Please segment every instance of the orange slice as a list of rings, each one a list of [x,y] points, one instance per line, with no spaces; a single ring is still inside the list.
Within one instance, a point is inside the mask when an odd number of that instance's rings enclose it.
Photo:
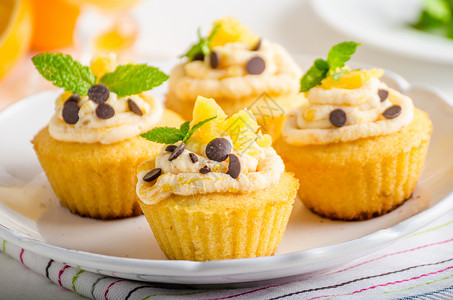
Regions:
[[[2,0],[0,3],[0,79],[4,77],[22,57],[28,49],[31,37],[32,23],[32,19],[31,6],[29,0]]]

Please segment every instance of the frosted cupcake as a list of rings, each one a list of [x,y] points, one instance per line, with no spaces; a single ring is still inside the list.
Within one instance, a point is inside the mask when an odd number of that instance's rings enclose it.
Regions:
[[[379,79],[383,75],[383,71],[378,69],[352,71],[343,65],[354,52],[358,44],[351,42],[345,42],[335,46],[330,50],[327,60],[318,59],[301,80],[301,91],[306,93],[308,103],[294,110],[290,113],[283,126],[281,139],[276,142],[275,148],[282,157],[288,169],[293,171],[302,183],[298,195],[305,205],[318,214],[332,219],[353,220],[364,220],[390,212],[411,197],[420,175],[427,152],[432,126],[427,114],[415,108],[410,98],[389,87]]]
[[[157,241],[168,259],[194,260],[199,261],[252,257],[271,255],[275,252],[281,240],[289,218],[298,186],[298,182],[291,173],[284,172],[284,166],[282,160],[270,146],[271,140],[270,136],[255,133],[258,126],[252,114],[246,110],[242,110],[228,119],[220,107],[211,99],[199,97],[195,104],[192,123],[186,122],[179,129],[163,128],[154,129],[143,136],[155,141],[165,143],[156,159],[145,162],[139,166],[137,190],[141,206]]]
[[[179,113],[186,119],[190,119],[193,106],[198,95],[215,98],[226,114],[231,115],[246,107],[254,113],[259,124],[265,133],[270,133],[274,138],[279,135],[284,116],[289,110],[300,105],[304,102],[303,94],[298,94],[298,80],[302,72],[297,64],[283,47],[266,39],[262,39],[252,33],[236,19],[231,17],[226,17],[215,22],[209,36],[205,38],[200,35],[200,42],[196,44],[185,54],[186,60],[175,66],[170,75],[169,86],[169,91],[166,98],[166,106]]]
[[[182,119],[176,114],[163,108],[162,104],[150,94],[141,93],[163,83],[169,77],[157,69],[146,65],[117,65],[114,57],[101,57],[92,61],[92,68],[83,66],[67,55],[46,53],[35,56],[33,61],[39,71],[44,77],[65,90],[56,100],[55,112],[48,125],[33,138],[34,149],[50,183],[60,202],[72,212],[84,216],[103,219],[121,218],[141,214],[135,190],[137,180],[135,170],[140,163],[157,155],[160,150],[160,145],[142,139],[138,135],[156,126],[179,124]]]

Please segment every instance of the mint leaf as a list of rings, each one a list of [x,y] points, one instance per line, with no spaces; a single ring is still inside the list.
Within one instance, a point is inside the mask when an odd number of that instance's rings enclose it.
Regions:
[[[321,82],[326,76],[328,72],[326,69],[322,70],[317,67],[315,63],[303,76],[301,79],[300,83],[301,87],[300,88],[300,92],[307,92],[307,91],[321,83]]]
[[[101,78],[100,83],[106,85],[110,90],[110,91],[115,93],[120,97],[138,94],[142,92],[150,90],[155,87],[159,86],[169,78],[169,76],[162,72],[157,68],[149,66],[145,64],[134,65],[132,64],[118,66],[113,72],[107,73]]]
[[[184,137],[189,131],[190,127],[190,121],[187,121],[182,124],[181,123],[180,130],[181,132]]]
[[[60,53],[44,53],[36,55],[32,59],[32,61],[39,73],[46,79],[52,82],[56,86],[62,88],[66,91],[84,96],[88,94],[88,90],[92,85],[96,84],[97,78],[91,71],[89,67],[83,65],[76,61],[69,55],[64,55]]]
[[[343,42],[336,45],[331,48],[328,54],[327,58],[327,62],[329,65],[329,69],[334,71],[338,68],[342,68],[345,64],[346,62],[350,60],[351,56],[355,53],[356,49],[356,48],[361,44],[350,41],[351,42]]]
[[[453,39],[453,1],[449,0],[423,0],[423,8],[416,22],[409,25],[414,28],[428,33],[437,35],[451,39]]]
[[[182,59],[182,57],[186,57],[190,60],[194,60],[195,57],[199,55],[203,55],[204,56],[209,55],[211,51],[210,42],[217,32],[220,26],[216,24],[208,38],[204,38],[202,37],[200,29],[198,29],[198,35],[199,39],[198,43],[193,45],[188,51],[188,52],[180,56]]]
[[[206,123],[216,118],[218,116],[214,116],[214,117],[207,119],[198,123],[193,126],[190,130],[184,137],[182,141],[184,142],[190,138],[196,130],[200,128]]]
[[[316,67],[320,70],[327,70],[329,69],[329,65],[328,62],[322,59],[316,59],[314,63]]]
[[[423,1],[424,5],[424,9],[429,15],[438,20],[443,22],[447,22],[451,19],[451,15],[450,6],[447,0],[427,0]]]
[[[142,137],[150,141],[165,144],[173,144],[179,141],[184,142],[191,137],[194,132],[206,123],[216,118],[216,116],[211,118],[207,119],[196,124],[189,130],[190,125],[190,121],[185,122],[181,124],[180,128],[166,127],[157,127],[147,132],[140,135]]]
[[[173,144],[183,139],[184,136],[182,135],[180,130],[176,128],[168,127],[157,127],[147,132],[140,135],[142,137],[150,141],[166,144]]]
[[[347,71],[342,69],[347,61],[351,58],[351,55],[355,53],[356,49],[360,44],[351,41],[349,42],[343,42],[333,46],[328,53],[327,60],[320,59],[316,59],[313,64],[310,68],[302,77],[300,81],[300,92],[307,92],[312,88],[320,84],[324,78],[328,76],[332,76],[335,81],[338,81],[342,75]]]

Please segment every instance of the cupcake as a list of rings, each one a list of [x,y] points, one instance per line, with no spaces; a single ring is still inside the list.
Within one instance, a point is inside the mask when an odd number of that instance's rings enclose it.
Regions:
[[[251,111],[243,110],[228,118],[214,100],[200,97],[195,102],[192,122],[183,123],[179,128],[155,128],[143,136],[153,141],[165,143],[157,157],[141,164],[138,169],[137,193],[140,199],[140,205],[162,250],[169,259],[201,261],[265,256],[274,254],[283,236],[292,209],[298,186],[298,182],[292,174],[284,171],[284,164],[271,145],[270,135],[256,134],[257,124]]]
[[[351,42],[345,42],[335,46],[330,50],[327,60],[319,59],[301,79],[301,91],[306,93],[308,103],[293,110],[284,122],[281,138],[275,143],[276,150],[282,156],[287,168],[295,173],[301,184],[298,194],[304,205],[319,215],[332,219],[351,220],[365,220],[388,213],[404,203],[412,195],[423,167],[432,130],[432,125],[428,115],[414,106],[410,98],[389,87],[379,79],[383,75],[383,71],[378,69],[364,70],[351,70],[344,66],[346,62],[355,51],[358,44]]]
[[[197,95],[214,98],[227,115],[231,115],[246,107],[254,113],[263,132],[271,134],[274,138],[279,135],[284,116],[291,109],[300,105],[305,101],[303,94],[298,94],[298,80],[301,74],[299,66],[283,47],[266,39],[261,38],[253,34],[236,19],[232,17],[226,17],[215,22],[209,36],[205,38],[199,34],[199,41],[184,55],[186,59],[174,67],[170,74],[169,89],[166,99],[166,105],[189,121]]]
[[[135,191],[136,181],[136,168],[142,162],[156,156],[160,150],[160,145],[143,139],[138,135],[156,126],[179,124],[183,120],[175,113],[164,109],[160,101],[150,94],[142,93],[166,81],[168,77],[157,69],[146,65],[117,65],[114,57],[100,57],[92,61],[91,69],[75,61],[68,55],[45,53],[33,57],[33,62],[38,70],[44,77],[65,90],[56,100],[55,112],[48,125],[35,136],[32,142],[38,158],[55,193],[62,204],[75,214],[101,219],[123,218],[142,214]]]

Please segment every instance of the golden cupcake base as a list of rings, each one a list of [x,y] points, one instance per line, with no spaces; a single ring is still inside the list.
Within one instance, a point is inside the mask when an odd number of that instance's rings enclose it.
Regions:
[[[300,182],[299,197],[307,207],[316,213],[329,219],[352,220],[365,220],[388,213],[404,203],[413,193],[423,167],[428,148],[432,126],[427,114],[415,108],[413,121],[408,125],[398,132],[383,136],[372,137],[349,142],[320,145],[293,146],[280,139],[274,144],[276,150],[284,161],[287,169],[295,173]]]
[[[161,249],[169,259],[201,261],[255,257],[273,255],[277,249],[287,225],[292,209],[298,185],[298,180],[294,178],[293,174],[285,172],[281,176],[279,184],[274,187],[256,192],[243,194],[239,193],[226,193],[196,194],[189,196],[172,195],[164,200],[154,205],[147,205],[140,201],[140,204]]]
[[[66,207],[73,213],[84,216],[100,219],[109,219],[129,217],[142,214],[135,190],[137,181],[136,170],[139,164],[157,155],[162,146],[140,137],[136,137],[112,144],[64,142],[52,139],[46,126],[33,138],[34,149],[50,183],[61,204]],[[179,126],[182,120],[178,115],[166,109],[162,117],[162,121],[156,126]]]

